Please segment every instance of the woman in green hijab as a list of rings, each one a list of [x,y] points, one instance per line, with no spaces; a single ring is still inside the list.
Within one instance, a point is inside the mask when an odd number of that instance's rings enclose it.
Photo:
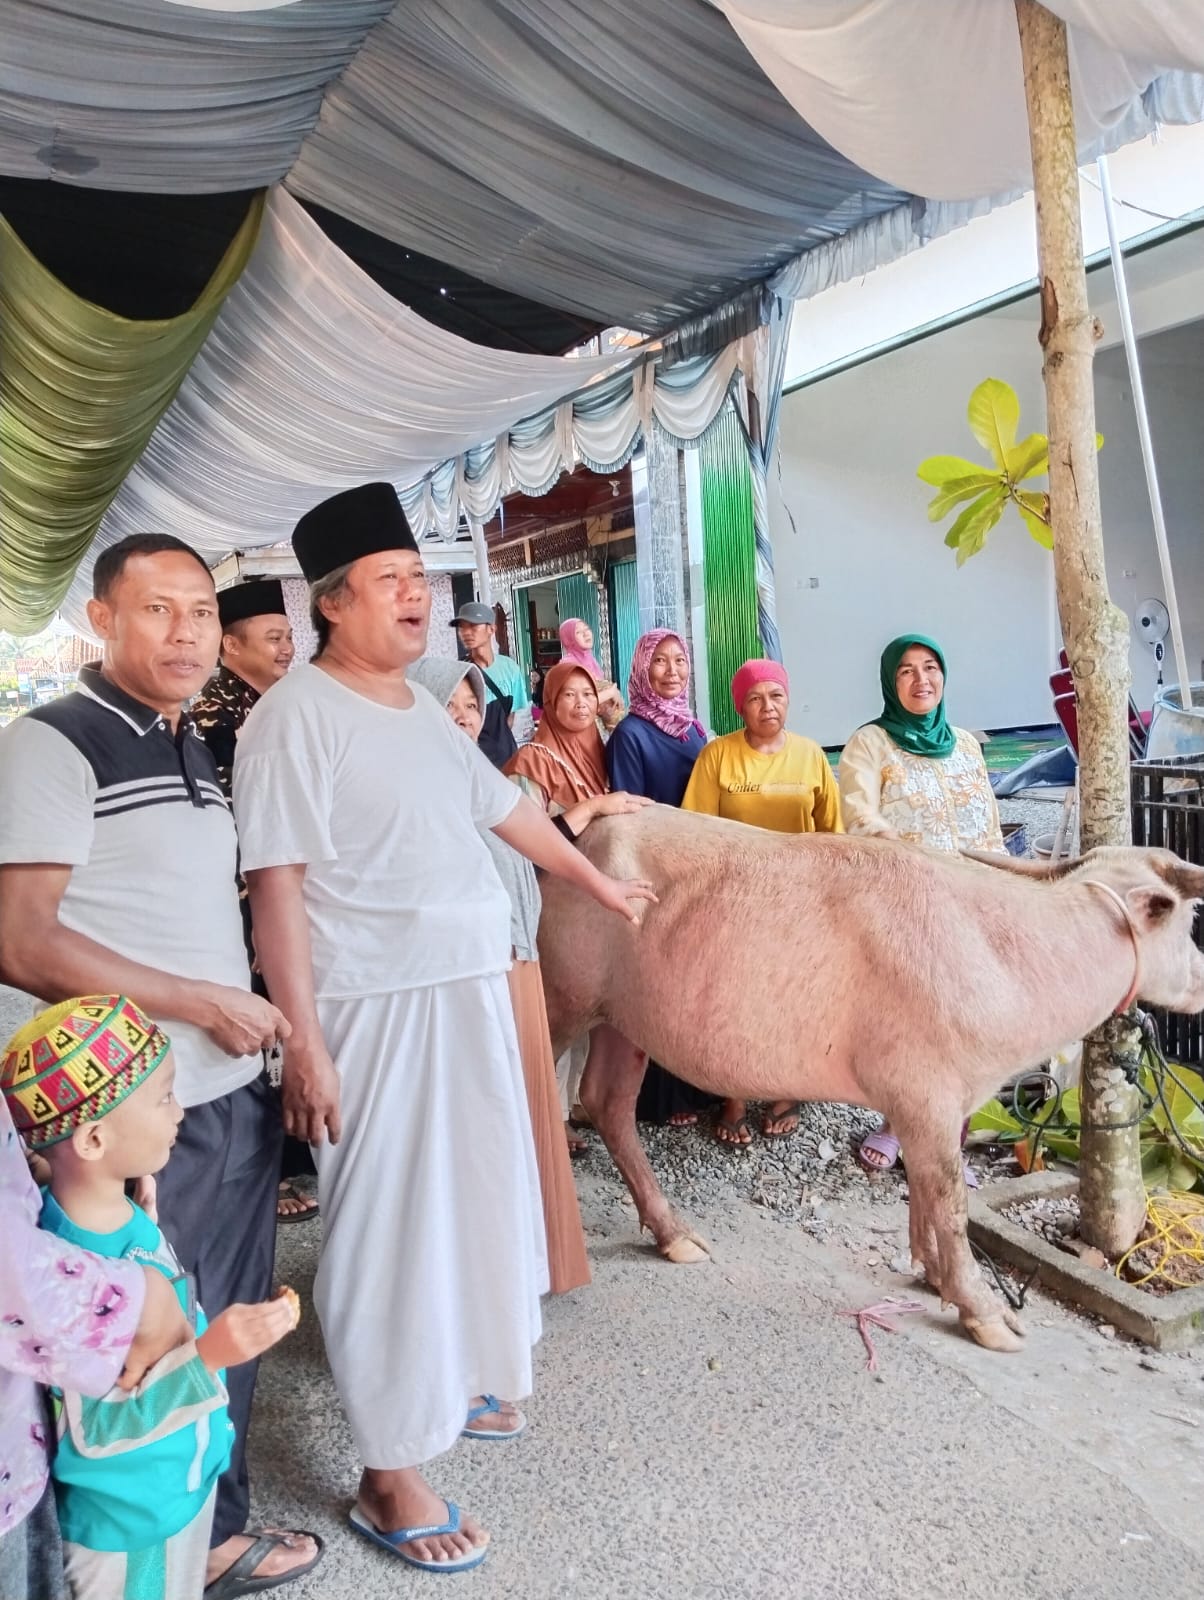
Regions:
[[[980,745],[973,735],[948,723],[945,708],[946,665],[943,652],[933,639],[912,632],[891,640],[882,653],[879,673],[884,705],[880,716],[854,733],[841,754],[839,774],[842,813],[847,833],[875,836],[953,853],[963,849],[1004,850],[997,807]],[[871,1171],[887,1170],[898,1160],[899,1144],[886,1123],[862,1142],[858,1159]],[[966,1167],[967,1181],[977,1184],[971,1169]]]

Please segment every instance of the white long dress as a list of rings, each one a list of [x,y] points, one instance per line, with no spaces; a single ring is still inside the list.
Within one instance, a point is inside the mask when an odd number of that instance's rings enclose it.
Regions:
[[[286,677],[255,707],[241,732],[233,790],[244,870],[303,863],[318,1015],[341,1082],[342,1139],[315,1148],[324,1236],[314,1295],[331,1367],[363,1464],[380,1470],[418,1465],[450,1447],[461,1430],[469,1397],[489,1391],[517,1400],[531,1391],[531,1348],[540,1335],[539,1297],[548,1287],[539,1184],[508,986],[511,906],[476,827],[490,828],[508,817],[518,795],[419,685],[409,711],[379,705],[309,664]]]

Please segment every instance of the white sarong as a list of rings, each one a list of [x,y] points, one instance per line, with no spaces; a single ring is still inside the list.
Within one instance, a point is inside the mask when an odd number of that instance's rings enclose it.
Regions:
[[[470,1397],[487,1392],[518,1401],[532,1390],[531,1351],[541,1332],[539,1297],[549,1287],[539,1183],[507,980],[499,974],[360,999],[318,1001],[323,1035],[341,1080],[342,1140],[315,1148],[324,1240],[314,1293],[332,1372],[364,1465],[381,1470],[418,1466],[450,1448],[462,1429]]]

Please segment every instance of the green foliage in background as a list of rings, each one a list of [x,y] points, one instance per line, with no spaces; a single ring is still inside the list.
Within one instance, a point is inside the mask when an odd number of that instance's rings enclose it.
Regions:
[[[1143,1065],[1139,1080],[1144,1093],[1154,1101],[1139,1126],[1142,1172],[1147,1190],[1163,1189],[1177,1191],[1204,1190],[1204,1114],[1184,1088],[1168,1077],[1163,1084],[1164,1105],[1157,1095],[1155,1078],[1148,1065]],[[1079,1127],[1081,1116],[1079,1089],[1074,1086],[1047,1100],[1039,1109],[1025,1111],[1038,1126],[1037,1130],[1018,1119],[1010,1106],[997,1099],[989,1100],[970,1120],[970,1131],[990,1134],[990,1142],[1029,1147],[1020,1153],[1020,1165],[1027,1171],[1039,1128],[1039,1149],[1076,1165],[1080,1156]]]

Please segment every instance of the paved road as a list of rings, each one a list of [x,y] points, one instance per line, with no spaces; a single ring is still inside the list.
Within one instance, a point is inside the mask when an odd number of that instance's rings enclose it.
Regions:
[[[461,1443],[431,1471],[437,1487],[480,1515],[494,1535],[489,1559],[470,1579],[477,1600],[619,1600],[780,1600],[832,1594],[867,1600],[1106,1600],[1204,1592],[1204,1525],[1197,1514],[1204,1482],[1204,1363],[1185,1357],[1150,1358],[1039,1300],[1029,1306],[1029,1345],[1020,1357],[991,1356],[970,1345],[921,1289],[928,1309],[896,1336],[878,1336],[880,1375],[869,1375],[854,1326],[838,1312],[909,1288],[886,1269],[855,1271],[848,1251],[821,1245],[748,1205],[706,1219],[717,1257],[705,1267],[668,1267],[636,1244],[633,1220],[600,1156],[592,1158],[582,1183],[595,1272],[594,1286],[548,1305],[529,1432],[511,1445]],[[312,1315],[294,1340],[266,1362],[252,1444],[257,1501],[264,1515],[318,1528],[330,1545],[321,1574],[289,1591],[298,1600],[389,1595],[428,1582],[342,1530],[357,1470]],[[282,1230],[281,1269],[309,1300],[316,1227]],[[874,1226],[905,1225],[903,1208],[872,1207]]]

